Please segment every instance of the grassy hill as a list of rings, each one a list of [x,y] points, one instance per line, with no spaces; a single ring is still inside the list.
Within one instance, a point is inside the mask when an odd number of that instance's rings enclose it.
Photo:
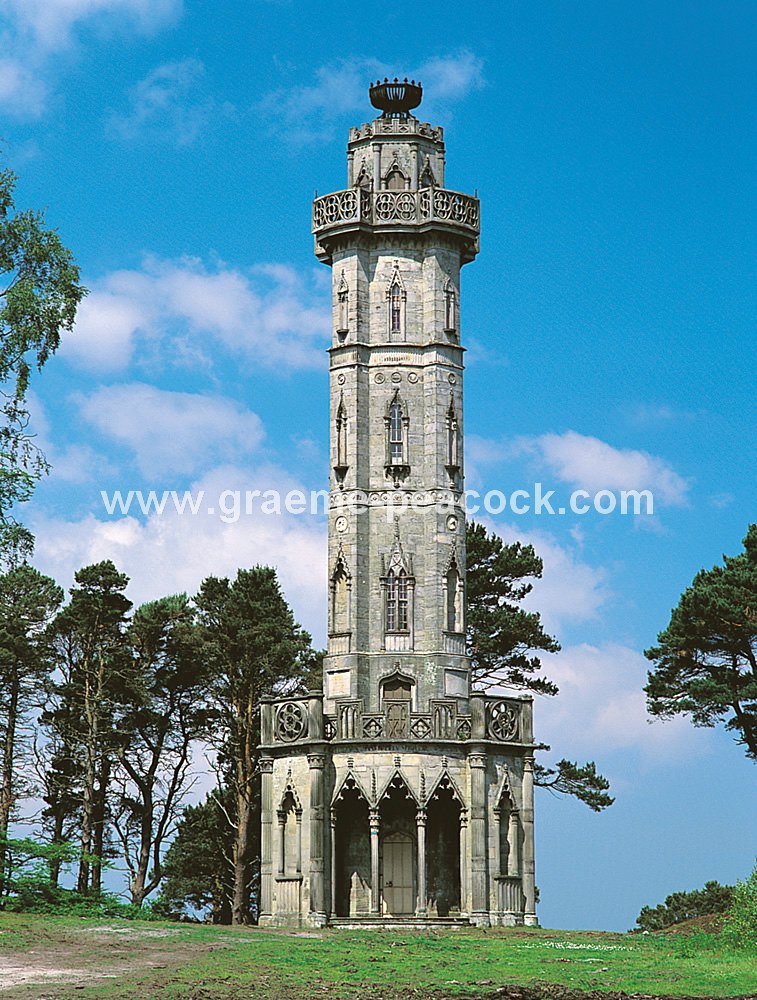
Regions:
[[[742,995],[757,992],[757,951],[726,951],[716,937],[699,932],[690,936],[640,935],[524,929],[457,930],[431,933],[359,932],[340,930],[294,932],[192,925],[0,914],[0,996],[58,1000],[75,997],[192,1000],[412,1000],[533,999],[575,1000],[582,990],[615,998],[622,994],[693,996],[705,997]]]

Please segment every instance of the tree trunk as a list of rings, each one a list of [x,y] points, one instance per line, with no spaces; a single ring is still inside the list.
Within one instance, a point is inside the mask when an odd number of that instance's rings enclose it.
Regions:
[[[237,822],[233,858],[234,865],[233,876],[232,905],[232,924],[244,924],[249,923],[248,878],[250,837],[252,814],[250,802],[241,789],[237,795]]]
[[[142,814],[140,820],[140,844],[135,876],[132,882],[131,890],[132,904],[141,907],[147,894],[146,889],[148,870],[151,856],[154,810],[152,795],[152,788],[145,787],[141,789],[142,795]]]
[[[96,752],[95,745],[96,735],[91,732],[88,735],[85,757],[80,844],[82,855],[79,865],[77,884],[78,893],[86,894],[90,886],[90,864],[89,857],[92,852],[93,826],[94,822],[96,767]]]
[[[11,690],[6,694],[9,698],[5,739],[3,751],[2,780],[2,787],[0,791],[0,899],[5,893],[6,871],[6,861],[7,853],[5,843],[8,834],[12,809],[14,804],[13,785],[13,777],[15,738],[18,710],[19,688],[18,670],[14,669]]]
[[[59,803],[54,815],[54,822],[52,836],[52,844],[63,844],[63,832],[65,819],[65,815],[62,803]],[[57,887],[59,883],[61,865],[61,861],[57,859],[50,862],[50,879],[53,885]]]
[[[107,756],[103,751],[100,762],[98,787],[95,799],[93,813],[93,844],[92,849],[94,857],[91,872],[91,888],[93,893],[98,894],[102,891],[102,862],[105,846],[106,810],[108,788],[110,776],[110,762]]]

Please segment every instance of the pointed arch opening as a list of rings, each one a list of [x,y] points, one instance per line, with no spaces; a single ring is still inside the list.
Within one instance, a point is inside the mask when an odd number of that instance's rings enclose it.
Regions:
[[[461,911],[461,801],[448,776],[444,776],[437,786],[427,806],[427,871],[428,912],[432,915],[443,917],[459,915]]]
[[[350,776],[344,783],[332,807],[332,828],[334,857],[333,862],[333,902],[336,915],[342,917],[367,915],[370,911],[371,899],[371,858],[369,812],[368,802],[354,778]]]
[[[417,802],[401,775],[396,773],[385,789],[379,807],[381,837],[380,852],[380,875],[384,916],[405,916],[415,913],[417,897]]]
[[[287,782],[282,794],[277,812],[279,829],[278,834],[278,878],[300,877],[302,873],[302,805],[293,784],[290,771],[287,777]]]
[[[458,561],[456,550],[452,549],[442,582],[443,596],[444,630],[448,633],[460,634],[464,632],[464,603],[463,580]]]
[[[407,189],[407,178],[396,159],[395,159],[390,166],[384,177],[384,186],[386,190],[391,190],[398,191]]]
[[[458,483],[461,465],[461,452],[460,431],[457,410],[455,404],[454,395],[450,393],[449,405],[445,417],[445,429],[446,433],[445,448],[445,468],[450,478],[450,485],[453,489]]]

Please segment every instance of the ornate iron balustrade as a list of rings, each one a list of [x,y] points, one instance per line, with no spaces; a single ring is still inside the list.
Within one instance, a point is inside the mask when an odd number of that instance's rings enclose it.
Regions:
[[[433,222],[462,227],[477,236],[480,225],[480,204],[478,198],[441,188],[424,188],[417,191],[372,191],[360,188],[351,188],[316,198],[313,204],[313,232],[318,236],[333,228],[338,228],[346,224],[364,223],[376,226],[418,224]]]

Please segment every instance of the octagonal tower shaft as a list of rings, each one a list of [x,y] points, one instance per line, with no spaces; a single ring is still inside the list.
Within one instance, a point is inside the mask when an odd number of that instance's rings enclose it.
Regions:
[[[341,700],[359,700],[365,713],[383,712],[382,700],[405,688],[415,712],[432,713],[434,699],[457,700],[459,714],[469,711],[470,667],[465,651],[465,520],[463,504],[463,348],[461,344],[460,271],[478,252],[479,200],[446,188],[443,131],[408,115],[386,115],[350,131],[346,189],[315,199],[312,214],[316,256],[332,267],[333,330],[330,375],[329,643],[324,672],[324,712],[334,715]]]

